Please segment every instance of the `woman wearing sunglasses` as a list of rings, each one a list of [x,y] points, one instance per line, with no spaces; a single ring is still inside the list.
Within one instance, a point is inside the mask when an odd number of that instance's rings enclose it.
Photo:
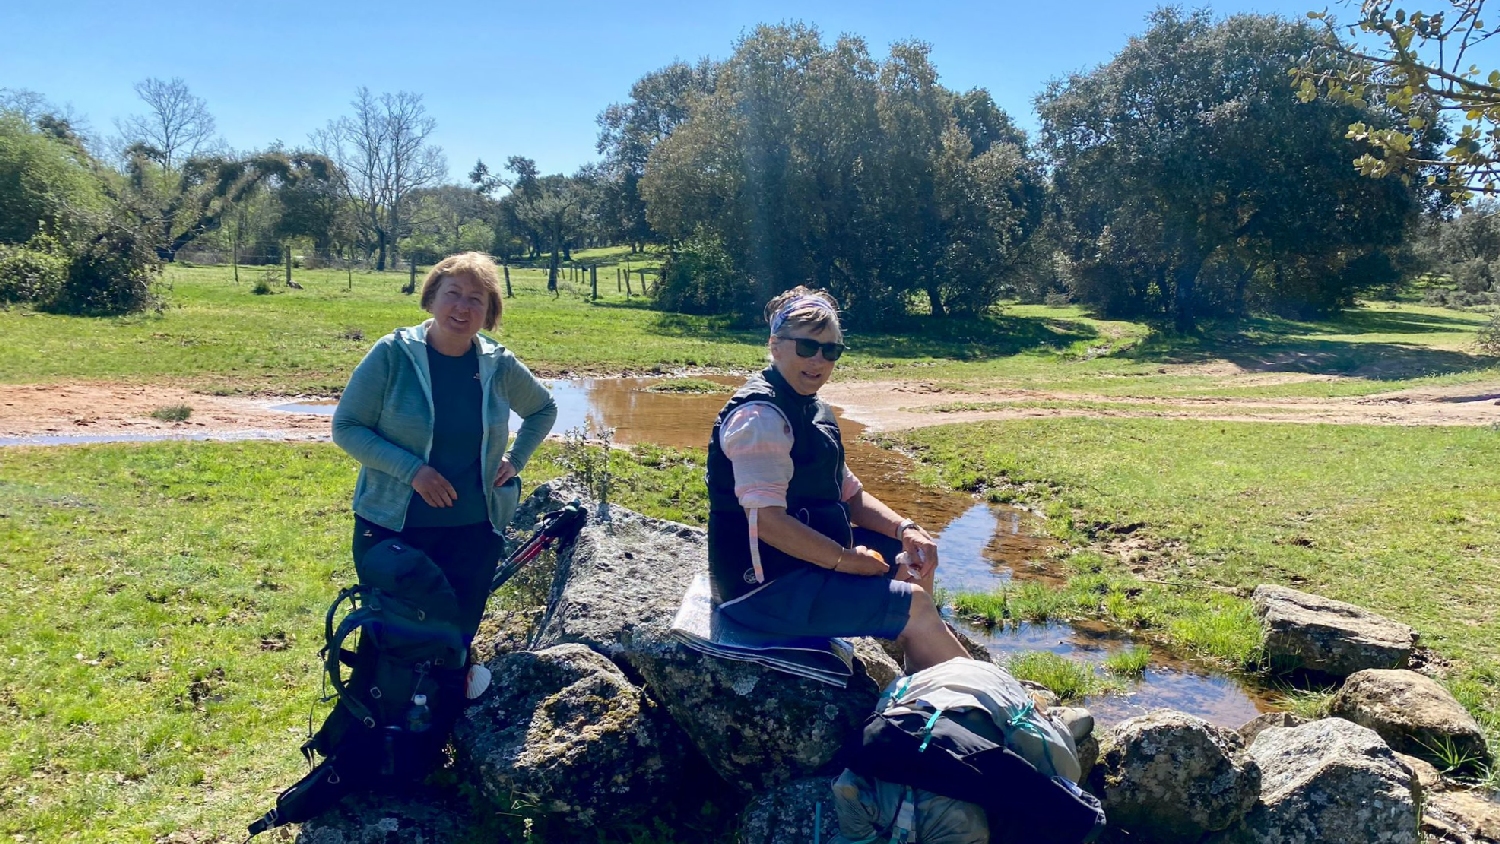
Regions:
[[[747,627],[788,636],[870,636],[897,640],[905,650],[908,672],[967,655],[942,620],[930,596],[937,562],[937,545],[927,532],[873,497],[846,467],[840,432],[831,407],[817,397],[845,348],[835,300],[828,293],[799,286],[772,299],[766,308],[771,365],[738,390],[718,416],[709,444],[708,479],[709,496],[708,553],[714,593],[722,614]],[[895,553],[904,550],[911,565],[894,565]]]

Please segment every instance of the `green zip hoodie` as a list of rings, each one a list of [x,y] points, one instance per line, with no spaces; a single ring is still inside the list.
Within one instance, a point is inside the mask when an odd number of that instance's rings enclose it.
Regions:
[[[361,464],[352,506],[357,515],[397,532],[403,529],[414,478],[431,453],[434,414],[425,338],[431,319],[421,325],[398,329],[378,341],[353,372],[333,416],[332,440]],[[492,486],[502,460],[508,457],[519,473],[555,422],[557,411],[549,392],[509,350],[480,334],[475,338],[483,396],[482,476],[490,521],[499,533],[509,523],[519,500],[519,485]],[[512,410],[524,420],[508,453],[509,417]]]

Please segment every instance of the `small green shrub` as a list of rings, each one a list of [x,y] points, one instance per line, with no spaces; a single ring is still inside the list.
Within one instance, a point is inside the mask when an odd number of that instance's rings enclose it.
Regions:
[[[187,405],[170,405],[156,408],[150,412],[150,416],[160,421],[171,423],[180,423],[186,421],[192,413],[192,408]]]
[[[1492,356],[1500,356],[1500,313],[1491,316],[1490,321],[1480,328],[1476,335],[1476,344],[1482,353]]]
[[[611,466],[611,454],[614,432],[613,428],[595,429],[591,422],[584,426],[568,429],[564,434],[563,448],[558,460],[568,471],[572,479],[583,487],[602,507],[608,503],[613,474]]]
[[[24,245],[0,245],[0,304],[25,303],[46,304],[56,297],[67,277],[68,263],[56,241],[44,235],[38,235]]]
[[[257,296],[270,295],[274,293],[272,286],[264,279],[260,279],[256,281],[251,290],[252,294]]]
[[[160,305],[154,289],[161,267],[151,241],[145,233],[127,225],[111,221],[86,242],[70,263],[67,276],[57,296],[48,305],[49,310],[72,315],[119,315],[141,311]]]
[[[744,275],[735,268],[733,259],[722,243],[713,236],[705,234],[687,238],[662,266],[660,281],[651,294],[660,309],[690,314],[729,314],[739,323],[752,324],[761,309],[763,299],[753,284],[746,283]]]

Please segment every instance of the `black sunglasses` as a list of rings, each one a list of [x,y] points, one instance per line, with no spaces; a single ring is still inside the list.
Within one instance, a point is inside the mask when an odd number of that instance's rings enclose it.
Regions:
[[[794,341],[796,356],[803,358],[810,358],[814,356],[821,350],[824,358],[830,362],[837,361],[846,349],[845,345],[838,343],[823,343],[807,338],[782,338]]]

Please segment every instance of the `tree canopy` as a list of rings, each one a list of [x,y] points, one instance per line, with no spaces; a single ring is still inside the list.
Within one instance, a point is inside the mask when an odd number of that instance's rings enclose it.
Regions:
[[[939,85],[924,43],[895,44],[885,62],[873,61],[863,40],[848,35],[826,46],[817,30],[803,25],[761,26],[739,41],[732,56],[714,69],[713,80],[686,99],[686,117],[651,146],[640,185],[651,226],[664,235],[691,243],[695,256],[713,255],[723,284],[682,296],[670,267],[662,293],[683,308],[752,313],[775,292],[806,282],[833,291],[856,320],[877,321],[905,313],[912,293],[923,295],[933,314],[982,311],[996,300],[998,285],[1040,222],[1043,192],[1041,168],[1027,150],[1024,137],[983,90],[960,95]]]
[[[1237,315],[1257,307],[1300,313],[1330,310],[1350,303],[1357,290],[1392,280],[1391,254],[1420,210],[1419,196],[1409,184],[1363,178],[1348,164],[1369,146],[1345,136],[1350,122],[1388,125],[1392,116],[1375,108],[1344,102],[1299,103],[1289,82],[1291,70],[1324,46],[1323,37],[1311,27],[1268,16],[1240,15],[1214,25],[1206,11],[1185,15],[1171,8],[1153,13],[1148,30],[1097,70],[1052,83],[1038,100],[1043,143],[1052,160],[1056,203],[1072,268],[1075,296],[1110,313],[1168,317],[1184,330],[1204,315]]]
[[[24,243],[43,231],[66,237],[76,234],[84,228],[89,215],[104,208],[106,201],[101,181],[92,161],[83,150],[33,126],[19,114],[0,111],[0,243]]]

